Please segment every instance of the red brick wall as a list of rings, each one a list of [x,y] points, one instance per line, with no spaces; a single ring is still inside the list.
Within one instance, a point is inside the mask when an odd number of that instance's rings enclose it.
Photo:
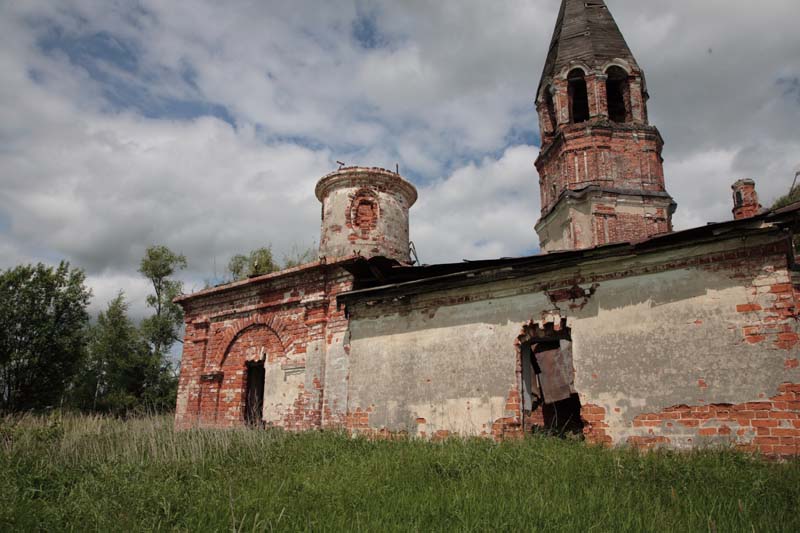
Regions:
[[[755,189],[755,183],[751,180],[738,180],[732,187],[734,193],[733,197],[734,205],[733,212],[735,220],[753,217],[759,213],[762,207],[759,203],[758,196]],[[738,195],[741,199],[741,201],[737,197]]]
[[[262,361],[266,356],[266,362],[272,362],[278,359],[285,358],[285,351],[280,339],[272,329],[262,324],[255,324],[246,328],[238,334],[227,350],[219,367],[222,374],[222,378],[215,408],[209,405],[201,411],[201,416],[207,419],[212,414],[208,411],[214,408],[213,419],[213,424],[218,427],[238,426],[243,422],[247,372],[246,363],[252,361]]]
[[[325,347],[339,341],[340,334],[348,328],[344,311],[336,307],[335,295],[352,287],[352,277],[336,265],[314,264],[308,266],[232,284],[195,295],[183,302],[186,312],[186,329],[178,391],[176,427],[186,428],[198,425],[208,427],[232,427],[244,424],[244,414],[247,362],[264,360],[266,369],[303,373],[303,378],[297,387],[294,398],[282,413],[268,413],[279,420],[278,426],[298,431],[322,426],[324,396],[323,375]],[[312,342],[323,345],[322,350],[314,354],[314,364],[307,366],[307,347]],[[328,409],[331,418],[337,414]]]
[[[606,88],[607,76],[591,71],[586,75],[590,120],[572,125],[566,108],[569,104],[567,79],[559,79],[551,81],[556,93],[555,98],[557,124],[554,129],[548,113],[544,91],[539,97],[537,108],[543,128],[542,137],[543,143],[536,165],[540,178],[541,212],[542,220],[548,218],[566,190],[579,191],[591,186],[629,191],[629,195],[643,194],[642,198],[646,203],[648,192],[666,192],[661,154],[663,142],[656,128],[647,124],[647,113],[640,72],[634,70],[629,77],[626,92],[628,98],[626,123],[617,123],[609,120]],[[654,222],[643,207],[640,213],[628,213],[608,220],[596,218],[592,235],[574,236],[574,246],[579,249],[613,242],[634,241],[672,230],[670,212],[660,213]],[[547,235],[545,239],[556,240],[556,235]]]
[[[565,126],[563,136],[557,138],[553,144],[544,147],[536,166],[540,176],[543,215],[551,210],[563,191],[583,189],[591,184],[611,188],[665,192],[663,167],[660,155],[662,144],[661,139],[654,127],[644,126],[621,129],[606,123],[588,127],[584,124]],[[554,185],[556,189],[555,197],[552,192]]]
[[[756,451],[768,456],[800,456],[800,384],[785,383],[779,386],[779,394],[764,400],[736,404],[680,405],[669,407],[659,412],[643,414],[634,418],[632,426],[641,430],[643,434],[628,437],[625,442],[638,448],[649,449],[661,445],[669,445],[678,441],[690,445],[701,445],[705,441],[721,437],[742,451]],[[583,407],[584,433],[588,442],[607,445],[612,443],[612,438],[607,434],[606,411],[604,407],[590,404]]]

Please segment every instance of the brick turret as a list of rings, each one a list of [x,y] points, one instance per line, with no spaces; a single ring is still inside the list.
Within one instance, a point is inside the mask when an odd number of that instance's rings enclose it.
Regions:
[[[737,220],[754,216],[760,213],[762,207],[759,203],[758,196],[755,189],[755,182],[751,179],[740,179],[732,185],[734,206],[732,211],[735,219]]]
[[[542,146],[536,165],[540,177],[541,217],[536,226],[542,250],[549,251],[587,248],[614,242],[633,241],[672,231],[671,217],[677,205],[666,191],[661,156],[663,141],[656,127],[649,124],[646,104],[649,97],[644,76],[603,0],[563,0],[537,96]]]
[[[319,250],[320,256],[330,258],[342,257],[357,254],[367,257],[381,256],[405,263],[410,261],[409,232],[409,210],[418,197],[414,186],[396,173],[380,168],[344,167],[323,177],[317,184],[315,192],[322,205],[322,223]]]

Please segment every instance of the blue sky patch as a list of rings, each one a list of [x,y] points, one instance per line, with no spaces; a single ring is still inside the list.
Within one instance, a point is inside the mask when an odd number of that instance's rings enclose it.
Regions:
[[[72,36],[65,33],[63,29],[57,26],[50,26],[46,32],[38,41],[39,46],[47,55],[56,51],[65,53],[73,64],[78,65],[86,69],[93,78],[100,79],[105,75],[100,66],[103,61],[123,71],[131,73],[135,73],[139,68],[138,49],[134,43],[120,39],[105,32],[101,32],[89,35]]]
[[[354,40],[364,49],[375,49],[385,47],[388,43],[388,39],[380,30],[377,23],[377,17],[374,11],[367,13],[360,10],[357,16],[352,23],[351,32]]]
[[[104,98],[114,111],[134,111],[149,119],[188,120],[205,116],[212,116],[224,121],[235,127],[235,119],[225,106],[200,99],[166,97],[153,93],[149,86],[156,84],[162,73],[142,70],[139,58],[140,50],[136,44],[105,32],[77,36],[69,35],[61,27],[49,25],[37,43],[46,55],[64,54],[72,64],[85,70],[98,85]],[[191,90],[196,90],[196,72],[190,64],[183,64],[180,76]],[[45,83],[43,76],[32,70],[29,74],[36,83]]]
[[[519,145],[536,146],[541,146],[541,139],[539,133],[531,127],[532,128],[521,128],[515,127],[510,131],[509,131],[505,138],[505,142],[506,146],[515,146]]]

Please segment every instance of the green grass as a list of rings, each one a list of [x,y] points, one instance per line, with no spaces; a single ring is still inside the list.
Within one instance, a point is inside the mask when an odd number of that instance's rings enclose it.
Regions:
[[[157,417],[126,421],[95,417],[65,416],[61,418],[0,419],[0,530],[140,531],[145,530],[214,531],[331,530],[604,531],[800,531],[800,462],[779,464],[727,451],[639,454],[631,450],[607,450],[572,441],[541,437],[499,444],[485,440],[450,440],[439,444],[411,440],[390,442],[353,439],[334,433],[289,434],[254,430],[173,432],[170,419]]]

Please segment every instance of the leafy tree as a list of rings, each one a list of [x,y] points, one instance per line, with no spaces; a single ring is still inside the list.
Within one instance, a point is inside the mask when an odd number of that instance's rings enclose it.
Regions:
[[[49,267],[42,264],[18,266],[0,273],[0,409],[14,411],[38,409],[60,404],[68,387],[79,368],[84,352],[89,315],[87,309],[92,291],[85,286],[85,274],[81,269],[70,268],[69,263],[62,261],[58,267]]]
[[[158,362],[152,356],[149,348],[139,331],[127,315],[128,305],[122,292],[108,304],[107,310],[99,314],[97,322],[91,329],[89,337],[88,354],[77,381],[73,396],[78,407],[89,410],[122,413],[137,407],[143,403],[148,382],[149,367]]]
[[[141,325],[144,336],[151,346],[153,353],[162,358],[176,341],[182,342],[178,335],[183,319],[183,313],[181,307],[173,302],[174,298],[180,295],[182,290],[182,282],[170,278],[178,271],[187,267],[185,256],[172,252],[168,247],[158,245],[149,247],[141,261],[139,272],[149,279],[153,286],[154,294],[148,295],[146,301],[148,306],[154,309],[154,315],[143,320]]]
[[[254,249],[248,255],[238,254],[232,257],[228,264],[228,270],[231,276],[234,281],[278,271],[280,268],[274,261],[271,246]]]
[[[237,254],[231,258],[228,264],[228,270],[233,280],[245,279],[249,270],[248,264],[249,258],[242,254]]]

